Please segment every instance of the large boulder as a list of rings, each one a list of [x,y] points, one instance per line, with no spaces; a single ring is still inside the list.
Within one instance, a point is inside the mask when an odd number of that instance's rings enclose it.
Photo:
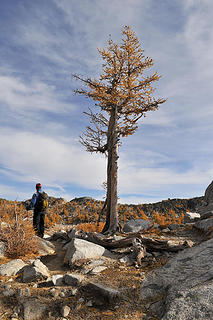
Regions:
[[[40,280],[45,280],[50,278],[51,277],[48,269],[39,259],[36,259],[31,265],[24,268],[23,271],[22,281],[26,283],[35,281]]]
[[[184,215],[184,223],[189,223],[194,222],[200,219],[200,214],[196,212],[186,212]]]
[[[146,230],[152,227],[152,223],[150,221],[142,219],[135,219],[137,220],[132,219],[125,223],[123,229],[124,232],[138,232],[144,230]]]
[[[179,310],[182,308],[176,308],[177,313],[175,317],[170,317],[166,315],[172,310],[168,306],[174,306],[174,303],[168,303],[177,299],[178,303],[180,303],[180,295],[189,295],[193,292],[193,288],[198,290],[195,293],[194,298],[190,300],[191,306],[189,309],[193,309],[193,303],[196,308],[196,299],[196,295],[200,288],[202,288],[203,292],[208,292],[207,283],[211,284],[211,289],[213,285],[212,279],[213,279],[212,257],[213,247],[213,239],[204,242],[197,246],[187,249],[186,249],[179,253],[162,267],[149,273],[145,280],[143,281],[141,289],[141,295],[142,299],[149,299],[152,297],[161,296],[165,296],[165,300],[162,302],[162,306],[165,305],[169,308],[163,310],[164,316],[164,320],[168,319],[193,319],[193,317],[186,318],[187,312],[184,318],[179,315]],[[199,319],[207,319],[205,316],[206,305],[203,298],[200,298],[199,303]],[[182,298],[183,302],[185,303],[187,299]],[[158,310],[163,309],[158,306]],[[204,296],[207,293],[203,293]]]
[[[3,276],[11,276],[16,275],[21,269],[27,265],[20,259],[14,259],[7,263],[0,266],[0,275]]]
[[[64,262],[69,264],[73,264],[75,261],[83,259],[89,259],[98,258],[104,255],[109,255],[110,257],[110,252],[103,247],[101,246],[88,241],[76,238],[74,238],[69,244],[67,247],[67,250],[64,258]]]
[[[38,251],[40,255],[51,255],[55,253],[55,248],[54,244],[47,240],[42,239],[38,237]]]

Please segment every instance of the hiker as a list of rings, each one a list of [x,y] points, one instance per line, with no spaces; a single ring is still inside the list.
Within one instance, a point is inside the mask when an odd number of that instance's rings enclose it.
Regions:
[[[44,234],[44,225],[45,213],[48,206],[48,197],[46,193],[42,191],[42,185],[39,183],[37,183],[36,186],[36,193],[33,194],[32,199],[27,209],[28,210],[34,209],[33,220],[33,226],[36,233],[39,237],[43,238]]]

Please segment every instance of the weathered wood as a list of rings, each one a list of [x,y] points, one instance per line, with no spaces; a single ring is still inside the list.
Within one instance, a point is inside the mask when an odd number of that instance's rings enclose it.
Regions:
[[[146,237],[139,233],[130,234],[130,235],[123,239],[119,240],[115,240],[112,238],[105,238],[101,237],[96,234],[92,233],[88,233],[83,236],[83,238],[87,240],[100,245],[110,250],[111,249],[125,248],[133,246],[134,239],[138,238],[141,242],[142,245],[146,247],[147,251],[167,251],[176,252],[180,250],[182,250],[186,248],[191,247],[191,243],[185,240],[174,240],[158,239],[154,238]]]

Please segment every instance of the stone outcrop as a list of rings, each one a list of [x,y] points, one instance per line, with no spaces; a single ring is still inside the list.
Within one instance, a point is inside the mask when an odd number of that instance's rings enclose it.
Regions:
[[[178,254],[161,268],[148,274],[147,278],[142,282],[141,295],[142,299],[146,299],[157,296],[165,296],[165,299],[158,310],[162,310],[164,304],[168,306],[163,309],[164,315],[164,320],[169,319],[194,319],[192,318],[182,318],[178,316],[169,318],[169,314],[172,312],[169,306],[174,306],[173,299],[177,299],[180,304],[181,299],[186,303],[186,299],[180,297],[188,293],[188,294],[199,291],[200,286],[204,292],[210,292],[209,288],[213,289],[213,281],[212,283],[213,275],[212,258],[213,246],[213,239],[206,241],[197,246],[184,250]],[[199,299],[200,304],[199,319],[205,319],[206,305],[202,302],[202,298]],[[189,308],[193,309],[193,305],[196,305],[198,297],[192,294],[188,302],[192,304]],[[206,286],[208,283],[210,287]],[[176,309],[177,313],[178,309]]]
[[[182,320],[190,320],[194,319],[205,320],[213,319],[213,307],[212,309],[213,301],[213,282],[211,281],[209,282],[204,282],[201,284],[192,288],[186,290],[182,290],[178,292],[172,289],[168,291],[166,303],[166,310],[165,314],[162,318],[162,320],[170,320],[172,319],[177,320],[181,319]]]
[[[201,204],[198,208],[197,212],[200,214],[202,220],[202,217],[207,218],[213,216],[213,180],[207,188],[205,192],[203,200]]]

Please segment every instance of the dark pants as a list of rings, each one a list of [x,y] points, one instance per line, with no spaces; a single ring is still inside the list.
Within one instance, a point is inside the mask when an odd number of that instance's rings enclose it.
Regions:
[[[35,230],[37,235],[42,238],[43,238],[44,234],[44,225],[45,213],[43,212],[38,212],[34,211],[33,220],[33,224],[34,230]]]

